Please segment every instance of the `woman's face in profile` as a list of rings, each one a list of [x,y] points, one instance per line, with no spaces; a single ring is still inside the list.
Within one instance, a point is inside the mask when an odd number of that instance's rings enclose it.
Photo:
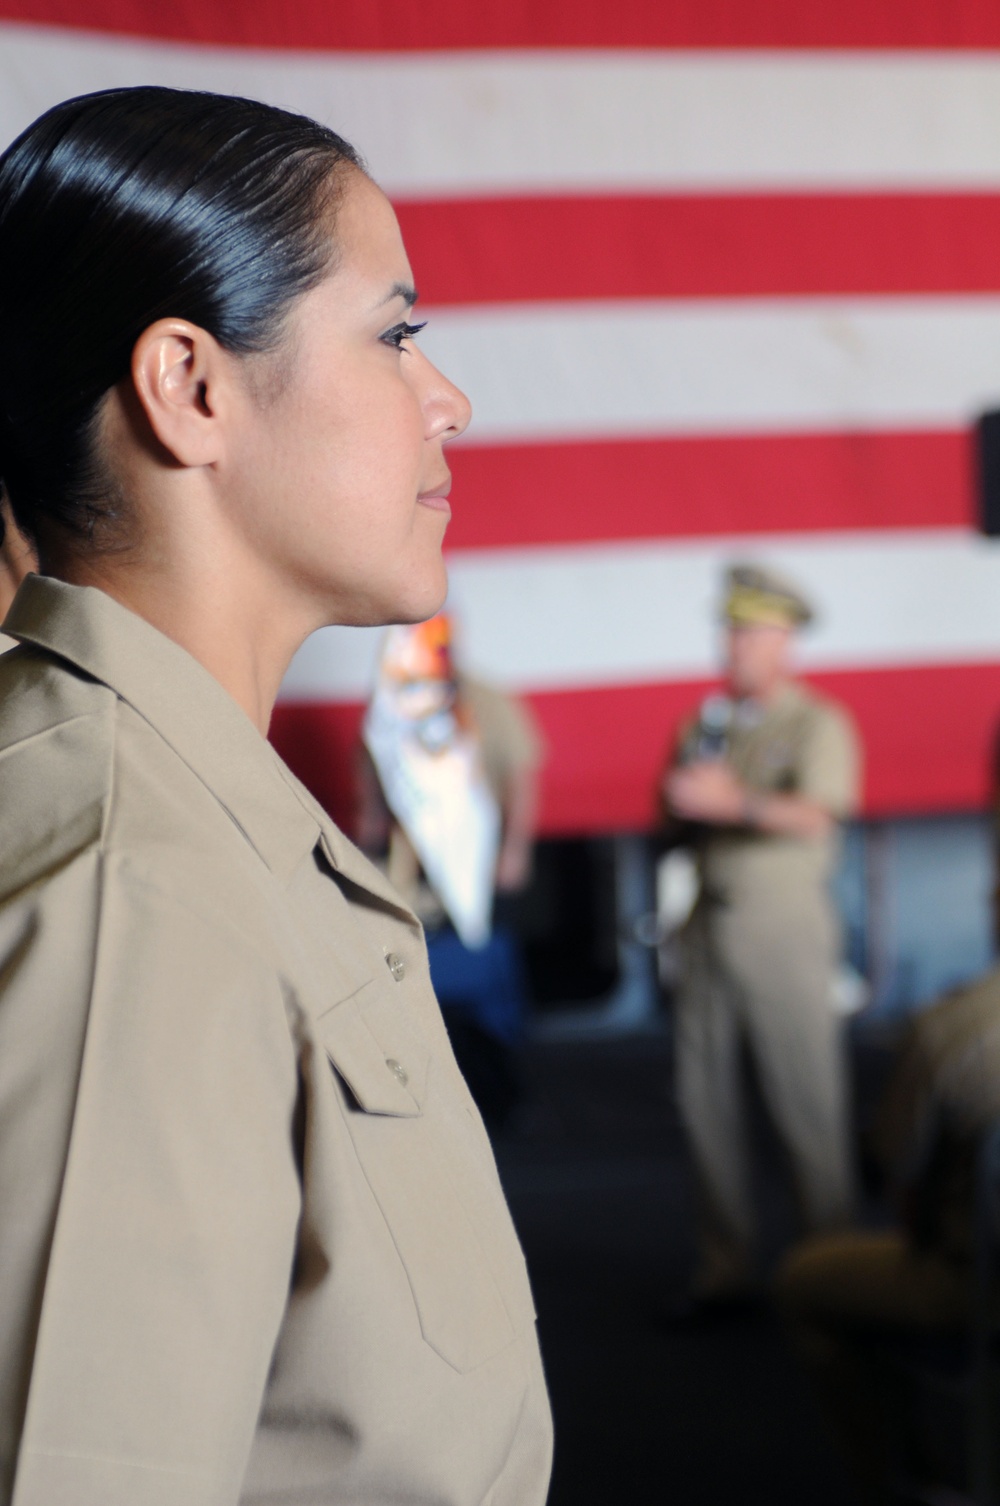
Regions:
[[[447,586],[441,548],[450,511],[446,498],[450,479],[442,445],[466,428],[471,412],[466,398],[432,366],[405,332],[411,312],[412,275],[393,210],[382,192],[360,173],[351,170],[335,219],[338,258],[330,275],[292,308],[284,350],[267,369],[276,372],[276,393],[260,390],[248,405],[235,492],[248,536],[285,587],[315,599],[324,621],[361,624],[422,620],[441,607]]]

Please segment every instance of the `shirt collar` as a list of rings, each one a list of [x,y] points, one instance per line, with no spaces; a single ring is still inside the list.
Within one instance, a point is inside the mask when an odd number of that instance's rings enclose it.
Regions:
[[[226,809],[271,871],[286,879],[313,848],[328,824],[312,801],[307,804],[299,787],[265,738],[217,680],[182,647],[102,591],[31,574],[22,584],[3,626],[15,638],[63,658],[113,690],[163,737]],[[330,844],[338,857],[344,842]]]

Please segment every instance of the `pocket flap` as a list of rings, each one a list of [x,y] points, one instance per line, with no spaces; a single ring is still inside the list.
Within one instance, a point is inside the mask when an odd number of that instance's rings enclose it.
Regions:
[[[318,1035],[333,1066],[349,1088],[359,1107],[366,1113],[411,1117],[421,1114],[428,1070],[429,1052],[418,1031],[407,1021],[400,1001],[385,1002],[374,979],[356,993],[324,1013],[317,1021]]]

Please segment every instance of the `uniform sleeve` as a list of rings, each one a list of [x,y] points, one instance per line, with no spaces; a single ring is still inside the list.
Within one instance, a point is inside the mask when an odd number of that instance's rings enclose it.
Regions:
[[[819,805],[838,820],[848,818],[857,810],[860,798],[861,764],[861,747],[854,724],[845,711],[825,703],[816,709],[804,738],[799,776],[798,793]]]
[[[462,681],[463,691],[469,701],[489,758],[500,768],[508,772],[538,768],[544,759],[545,748],[541,732],[533,714],[524,702],[480,681],[466,679]]]
[[[544,760],[545,745],[541,730],[533,713],[526,702],[520,698],[504,697],[503,705],[504,734],[511,766],[521,769],[538,769]]]
[[[21,1068],[2,1075],[0,1177],[5,1213],[0,1243],[8,1384],[18,1404],[6,1445],[14,1474],[13,1506],[235,1506],[290,1285],[300,1199],[292,1131],[298,1071],[277,981],[239,938],[122,866],[92,856],[46,889],[13,941],[17,963],[0,1000],[0,1052],[20,1051]],[[17,1262],[14,1287],[8,1282],[7,1241]],[[12,1332],[11,1308],[31,1314]]]

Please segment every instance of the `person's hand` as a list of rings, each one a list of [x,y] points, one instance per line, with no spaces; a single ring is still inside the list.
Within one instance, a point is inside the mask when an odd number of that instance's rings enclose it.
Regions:
[[[525,888],[531,876],[532,856],[530,844],[508,840],[503,843],[498,857],[494,883],[496,891],[500,893],[513,893]]]
[[[664,791],[668,807],[673,814],[683,819],[719,825],[739,825],[746,820],[747,790],[728,764],[721,760],[705,760],[674,769],[666,778]]]

